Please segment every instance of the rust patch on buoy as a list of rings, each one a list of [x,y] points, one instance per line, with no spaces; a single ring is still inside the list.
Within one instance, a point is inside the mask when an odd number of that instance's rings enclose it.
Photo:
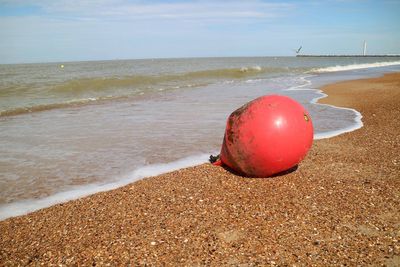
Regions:
[[[304,118],[306,122],[309,122],[310,119],[309,119],[308,115],[304,113]]]
[[[237,109],[233,112],[232,113],[230,117],[235,116],[233,117],[238,117],[245,111],[246,111],[249,106],[249,104],[252,102],[250,102],[246,104]]]

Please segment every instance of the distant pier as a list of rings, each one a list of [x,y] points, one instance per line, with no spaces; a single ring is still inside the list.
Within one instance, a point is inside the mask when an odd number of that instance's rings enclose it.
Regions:
[[[378,55],[343,55],[313,55],[301,54],[297,54],[296,57],[366,57],[364,58],[373,57],[400,57],[400,54],[396,54]]]

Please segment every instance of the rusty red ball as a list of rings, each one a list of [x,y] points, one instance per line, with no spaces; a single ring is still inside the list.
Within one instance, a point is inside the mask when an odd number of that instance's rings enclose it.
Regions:
[[[276,95],[269,95],[260,97],[250,102],[233,112],[228,118],[222,147],[220,157],[222,163],[237,172],[245,176],[252,177],[268,177],[286,171],[297,165],[306,155],[312,145],[313,139],[313,126],[310,115],[302,105],[296,101],[286,96]]]

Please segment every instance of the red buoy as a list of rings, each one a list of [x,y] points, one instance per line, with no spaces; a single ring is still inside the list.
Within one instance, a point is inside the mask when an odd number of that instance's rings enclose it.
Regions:
[[[313,138],[313,127],[311,119],[308,112],[297,102],[289,97],[276,95],[270,95],[257,98],[238,109],[231,114],[228,119],[224,138],[220,156],[220,163],[243,175],[251,177],[267,177],[290,169],[298,164],[306,155],[312,144]]]

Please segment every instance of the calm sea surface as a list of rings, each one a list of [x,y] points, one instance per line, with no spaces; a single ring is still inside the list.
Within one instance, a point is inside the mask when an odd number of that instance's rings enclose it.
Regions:
[[[135,60],[6,65],[0,65],[0,219],[20,214],[56,203],[99,191],[117,187],[140,178],[207,161],[208,155],[219,151],[227,118],[231,112],[245,103],[259,96],[269,94],[280,94],[290,96],[305,105],[312,117],[317,138],[325,138],[361,127],[360,113],[353,110],[315,104],[315,100],[323,96],[315,88],[323,84],[341,80],[379,76],[384,72],[400,71],[400,58],[306,58],[284,57],[260,57],[256,58],[218,58]]]

